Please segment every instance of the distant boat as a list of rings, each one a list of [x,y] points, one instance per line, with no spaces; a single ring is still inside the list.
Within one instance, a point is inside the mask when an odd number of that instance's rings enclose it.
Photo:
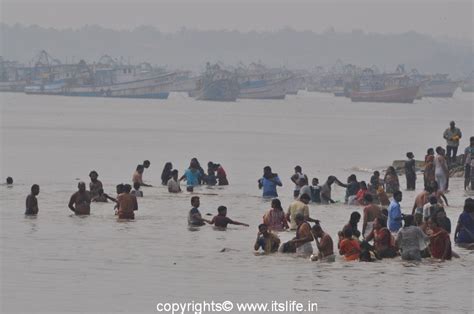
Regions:
[[[287,79],[278,79],[274,80],[269,80],[247,81],[240,84],[240,89],[239,98],[248,99],[285,99],[287,91],[286,89],[287,85]]]
[[[235,74],[222,69],[218,64],[212,65],[207,63],[205,72],[198,82],[198,89],[190,94],[194,96],[197,100],[210,101],[236,101],[239,91],[239,86]]]
[[[417,95],[420,86],[409,86],[407,87],[402,87],[386,89],[382,90],[370,91],[352,91],[350,97],[353,102],[373,102],[396,103],[413,103]]]
[[[425,97],[436,97],[449,98],[453,97],[454,93],[459,86],[460,82],[452,81],[448,79],[446,74],[442,75],[435,75],[432,79],[425,83],[421,85],[420,92],[420,96]]]
[[[23,92],[27,84],[26,81],[0,81],[0,92]]]

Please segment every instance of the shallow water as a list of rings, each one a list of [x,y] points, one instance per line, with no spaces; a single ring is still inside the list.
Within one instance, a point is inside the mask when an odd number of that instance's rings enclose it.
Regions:
[[[279,301],[292,300],[317,302],[320,312],[335,313],[347,310],[365,313],[415,311],[430,313],[472,312],[474,308],[474,253],[455,248],[462,258],[444,263],[425,261],[419,265],[404,263],[399,259],[373,263],[347,263],[338,258],[334,264],[322,264],[285,255],[257,256],[253,255],[253,244],[262,215],[269,207],[268,201],[262,200],[256,184],[263,167],[269,165],[280,175],[285,186],[279,190],[283,206],[287,207],[292,198],[292,185],[289,178],[296,163],[311,177],[325,178],[333,173],[342,180],[354,172],[360,180],[369,180],[371,170],[384,168],[395,159],[404,159],[406,151],[413,151],[417,159],[422,159],[427,148],[445,144],[442,135],[450,120],[455,120],[464,133],[460,147],[465,148],[473,131],[473,95],[458,91],[453,99],[423,99],[412,104],[384,104],[352,103],[347,99],[319,93],[301,93],[281,101],[262,101],[242,100],[235,103],[198,102],[179,94],[172,94],[168,100],[139,100],[37,96],[18,94],[1,94],[1,178],[12,175],[16,184],[11,188],[0,186],[1,212],[1,312],[155,312],[157,302],[224,301]],[[231,226],[224,233],[207,226],[194,231],[188,230],[186,218],[189,208],[190,194],[171,195],[159,185],[162,166],[170,160],[182,173],[192,157],[197,157],[204,166],[210,160],[221,163],[227,171],[231,185],[225,188],[200,188],[202,213],[215,213],[218,205],[227,205],[229,218],[249,223],[251,227]],[[71,215],[67,203],[79,180],[87,181],[89,170],[97,169],[107,192],[113,194],[115,184],[130,181],[135,166],[145,159],[151,159],[151,167],[145,171],[144,180],[157,186],[144,189],[145,198],[139,200],[139,209],[134,222],[116,222],[112,204],[93,204],[91,217],[82,218]],[[338,204],[331,206],[311,205],[310,212],[334,238],[356,207]],[[452,178],[450,184],[448,215],[454,227],[466,196],[462,189],[462,179]],[[25,198],[33,182],[41,185],[39,198],[40,214],[36,219],[23,217]],[[416,192],[405,192],[402,211],[410,212]],[[336,199],[343,200],[344,190],[336,186],[333,193]],[[279,234],[284,242],[294,236],[289,231]],[[423,179],[419,176],[417,186],[419,191]]]

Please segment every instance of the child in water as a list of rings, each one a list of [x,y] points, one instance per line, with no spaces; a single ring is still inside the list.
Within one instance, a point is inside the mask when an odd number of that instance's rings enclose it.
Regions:
[[[214,216],[210,223],[210,224],[214,224],[217,227],[222,228],[226,228],[228,224],[242,225],[248,227],[250,226],[248,224],[235,221],[232,220],[226,216],[227,212],[227,208],[224,206],[219,206],[218,209],[218,215]]]
[[[311,193],[311,201],[315,203],[321,203],[321,195],[320,197],[321,188],[319,184],[319,179],[317,178],[313,178],[312,181],[312,186],[310,187]]]

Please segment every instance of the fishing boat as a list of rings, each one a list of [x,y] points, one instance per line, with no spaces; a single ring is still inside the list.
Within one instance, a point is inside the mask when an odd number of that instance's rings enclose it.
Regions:
[[[460,82],[448,80],[448,74],[438,74],[429,78],[427,82],[421,85],[420,91],[421,97],[434,97],[451,98],[460,84]]]
[[[353,102],[371,102],[394,103],[413,103],[417,96],[420,86],[419,84],[412,84],[408,76],[395,74],[390,74],[376,75],[374,74],[369,77],[366,77],[362,80],[363,84],[359,83],[350,93],[350,97]]]
[[[193,94],[197,100],[210,101],[236,101],[239,94],[239,86],[235,74],[229,71],[223,69],[217,64],[211,66],[209,63],[207,63],[205,72],[198,82],[198,88]]]
[[[238,97],[244,99],[285,99],[286,94],[287,90],[286,88],[288,79],[279,79],[275,80],[264,80],[248,81],[240,83],[240,92]]]
[[[25,87],[27,84],[27,80],[29,76],[30,69],[21,65],[16,62],[6,60],[0,57],[0,92],[23,92]]]

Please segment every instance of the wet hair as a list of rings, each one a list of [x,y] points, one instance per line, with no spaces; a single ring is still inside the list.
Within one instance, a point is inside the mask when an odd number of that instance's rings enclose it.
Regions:
[[[145,160],[143,163],[143,165],[147,164],[150,165],[151,164],[149,160]]]
[[[7,177],[6,179],[6,183],[9,184],[13,184],[13,178],[11,177]]]
[[[268,228],[269,227],[265,224],[260,224],[258,227],[259,230],[264,227]]]
[[[373,201],[373,196],[371,194],[367,193],[366,195],[365,193],[364,200],[367,201],[368,203],[372,203]]]
[[[303,214],[301,213],[297,213],[295,216],[295,221],[304,221],[304,219],[305,219]]]
[[[302,172],[302,170],[301,166],[297,165],[299,166],[295,166],[294,170],[297,172]]]
[[[373,175],[380,176],[380,172],[379,171],[375,171],[374,170]]]
[[[142,170],[144,170],[144,166],[142,165],[137,165],[136,169],[137,171]]]
[[[415,155],[411,152],[407,152],[406,157],[409,158],[413,158],[414,156]]]
[[[470,143],[474,143],[474,136],[471,136],[470,139]]]
[[[281,201],[277,198],[276,198],[272,200],[271,204],[272,208],[281,210],[282,211],[283,211],[282,204],[281,206]]]
[[[344,238],[352,238],[353,234],[352,228],[344,228],[343,233]]]
[[[319,179],[318,178],[314,178],[313,177],[312,182],[317,181],[319,184]]]
[[[367,189],[367,185],[366,181],[360,181],[359,183],[361,190],[363,188]]]
[[[123,188],[125,192],[130,192],[132,188],[130,184],[124,184]]]
[[[443,150],[444,149],[440,146],[439,146],[437,147],[436,147],[435,151],[437,152],[435,153],[441,154],[441,153]]]
[[[436,196],[430,196],[429,199],[429,203],[433,205],[437,204],[438,202],[438,200]]]
[[[322,226],[321,228],[320,224],[316,224],[311,227],[313,228],[311,228],[313,232],[317,233],[322,232]]]
[[[272,170],[270,166],[265,166],[263,169],[264,172],[271,172]]]
[[[89,177],[95,174],[97,177],[98,175],[97,171],[93,170],[89,173]]]
[[[348,181],[352,181],[356,182],[357,180],[356,175],[354,174],[352,174],[348,177]]]
[[[403,216],[404,223],[404,227],[406,227],[414,225],[414,216],[412,215],[407,215]]]
[[[198,196],[192,196],[191,199],[191,206],[195,200],[200,200],[200,197]]]
[[[385,217],[381,216],[380,216],[376,218],[378,222],[382,227],[383,228],[385,227],[386,229],[387,225],[387,219]]]
[[[134,188],[134,189],[138,190],[140,187],[140,183],[138,182],[134,182],[133,186]]]
[[[176,169],[175,169],[171,171],[172,176],[173,175],[177,175],[178,174],[178,170]]]
[[[33,184],[31,187],[31,189],[32,193],[34,189],[39,189],[39,185],[37,184]]]
[[[396,174],[396,171],[394,167],[393,166],[389,166],[387,169],[386,174],[387,174],[391,173]]]
[[[433,155],[434,153],[434,149],[432,148],[428,148],[427,151],[427,155]]]
[[[124,190],[124,184],[120,183],[122,184],[118,184],[116,187],[117,193],[119,194],[123,192]]]
[[[227,207],[225,206],[221,206],[223,205],[219,206],[217,210],[219,212],[217,213],[222,213],[227,210]]]
[[[350,222],[351,224],[355,224],[359,222],[361,218],[360,212],[359,214],[357,211],[355,211],[351,213],[350,218]]]
[[[468,198],[465,200],[464,207],[464,211],[469,213],[473,213],[474,211],[474,199],[472,198]]]
[[[398,196],[402,196],[402,192],[400,191],[395,191],[393,194],[394,197]]]
[[[302,200],[305,199],[309,201],[311,199],[309,195],[305,193],[303,194],[299,197],[301,201]]]

